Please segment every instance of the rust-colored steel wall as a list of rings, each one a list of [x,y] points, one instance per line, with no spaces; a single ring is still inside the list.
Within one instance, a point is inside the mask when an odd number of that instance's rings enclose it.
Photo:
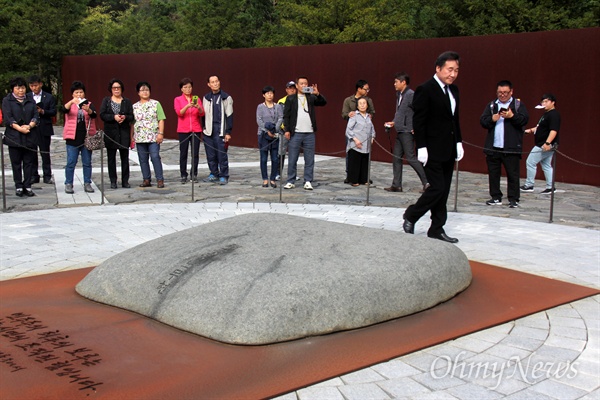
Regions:
[[[202,95],[208,92],[207,78],[211,73],[220,75],[223,90],[231,94],[234,100],[233,146],[257,147],[255,113],[257,105],[262,101],[261,88],[266,85],[275,86],[277,99],[285,95],[284,84],[305,74],[311,83],[317,83],[328,104],[317,111],[319,130],[317,136],[317,153],[345,156],[344,122],[341,118],[342,99],[354,93],[355,82],[360,78],[368,81],[376,110],[375,121],[379,142],[389,150],[389,142],[383,128],[383,122],[393,119],[395,94],[392,79],[396,72],[405,71],[410,75],[413,89],[433,75],[435,58],[444,50],[455,50],[461,54],[461,71],[456,83],[461,91],[461,121],[466,154],[460,169],[475,172],[487,172],[482,149],[486,131],[479,126],[479,118],[486,104],[495,98],[496,83],[503,78],[513,81],[515,95],[528,109],[530,116],[528,127],[534,126],[543,112],[533,109],[544,92],[553,92],[557,97],[557,107],[562,117],[560,151],[577,161],[558,156],[556,181],[600,186],[600,174],[598,168],[581,164],[600,164],[598,153],[593,147],[597,140],[598,127],[592,124],[592,116],[598,100],[600,53],[591,49],[600,48],[600,28],[503,35],[294,47],[92,56],[68,56],[63,61],[63,96],[70,98],[69,87],[72,80],[81,80],[87,85],[87,97],[98,106],[108,93],[108,81],[115,76],[124,81],[126,96],[137,102],[135,83],[147,79],[152,85],[152,97],[161,102],[167,115],[167,137],[176,138],[176,118],[172,100],[181,93],[177,84],[183,76],[194,79],[194,94]],[[391,161],[392,157],[376,145],[373,150],[373,160]],[[533,145],[533,138],[525,136],[524,151],[529,151]],[[522,175],[525,175],[525,155],[522,161]],[[538,179],[544,176],[538,170]]]

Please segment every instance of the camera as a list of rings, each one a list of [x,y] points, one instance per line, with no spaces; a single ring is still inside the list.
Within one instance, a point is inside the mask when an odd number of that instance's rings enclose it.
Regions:
[[[313,94],[314,90],[312,87],[303,87],[302,90],[303,93],[308,94]]]
[[[79,104],[79,108],[80,108],[84,105],[86,105],[90,103],[89,100],[88,100],[84,98],[85,99],[81,99]]]

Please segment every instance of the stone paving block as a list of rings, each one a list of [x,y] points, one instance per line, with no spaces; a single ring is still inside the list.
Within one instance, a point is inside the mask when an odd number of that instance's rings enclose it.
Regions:
[[[574,377],[570,378],[566,378],[560,379],[558,381],[565,384],[584,390],[588,392],[594,391],[600,387],[600,376],[597,371],[593,374],[588,374],[578,369]],[[576,364],[574,368],[577,368]]]
[[[521,359],[524,359],[530,356],[532,353],[531,351],[518,348],[499,343],[499,344],[492,346],[483,353],[485,354],[505,359],[506,360],[517,357]]]
[[[551,346],[546,344],[544,344],[533,353],[533,357],[534,357],[536,361],[540,361],[554,363],[565,363],[570,361],[574,361],[580,356],[580,351]]]
[[[329,386],[340,386],[344,385],[344,383],[339,376],[322,382],[320,382],[312,386],[320,387]]]
[[[531,390],[541,393],[556,399],[567,400],[573,399],[577,399],[582,396],[588,393],[583,390],[569,385],[564,383],[553,380],[547,379],[532,386]]]
[[[526,337],[514,336],[511,335],[502,340],[501,344],[511,347],[514,347],[526,350],[533,351],[537,350],[543,343],[544,341],[542,340],[527,338]]]
[[[349,384],[366,383],[370,383],[380,381],[386,379],[371,368],[367,368],[362,370],[361,370],[340,376],[340,377],[344,383]]]
[[[552,331],[548,338],[545,342],[546,345],[551,346],[578,351],[579,352],[583,351],[588,341],[583,340],[579,340],[565,337],[560,335],[555,335]]]
[[[466,336],[457,339],[451,342],[452,345],[456,347],[461,348],[468,351],[476,353],[482,352],[493,346],[493,343],[486,341],[470,337],[471,336]]]
[[[418,383],[433,391],[444,390],[452,387],[459,386],[465,384],[465,381],[453,375],[452,370],[437,370],[432,373],[431,371],[428,371],[419,375],[412,376],[410,379],[412,379]]]
[[[346,400],[387,400],[391,398],[378,385],[371,383],[369,384],[362,384],[347,386],[341,386],[337,389],[342,393]]]
[[[375,371],[379,374],[388,379],[393,379],[411,376],[422,373],[417,369],[412,367],[400,360],[392,360],[387,362],[382,363],[372,366],[371,369]]]
[[[557,307],[546,310],[547,315],[548,314],[549,318],[555,317],[559,317],[578,318],[580,317],[579,313],[569,304],[565,304],[567,305],[562,305]]]
[[[411,396],[410,399],[413,400],[450,400],[457,399],[457,398],[446,392],[441,392],[437,391],[439,392],[433,392]]]
[[[499,393],[474,384],[464,384],[447,389],[449,393],[459,398],[464,399],[494,399],[503,398],[502,394]]]
[[[505,400],[525,400],[523,399],[530,400],[556,400],[556,398],[548,396],[544,394],[535,391],[529,388],[523,390],[512,394],[505,397]]]
[[[531,328],[523,326],[516,325],[514,329],[511,332],[511,336],[532,339],[541,340],[545,340],[548,335],[548,331],[544,329]]]
[[[400,360],[408,365],[421,371],[430,371],[432,364],[436,363],[440,363],[438,356],[428,353],[424,351],[420,351],[403,356],[399,358]],[[444,367],[445,365],[439,365]]]
[[[410,378],[404,377],[406,378],[393,379],[382,381],[376,384],[381,388],[393,398],[409,398],[419,394],[431,393],[431,390]]]
[[[550,336],[558,336],[573,339],[587,341],[588,337],[588,329],[580,329],[563,326],[558,326],[552,325],[550,332]],[[586,324],[587,326],[587,321]]]
[[[345,400],[343,396],[340,392],[336,387],[313,387],[315,386],[301,389],[296,392],[299,400]]]
[[[577,317],[559,317],[549,314],[550,318],[550,323],[552,327],[557,326],[578,329],[586,329],[585,323],[577,312]]]

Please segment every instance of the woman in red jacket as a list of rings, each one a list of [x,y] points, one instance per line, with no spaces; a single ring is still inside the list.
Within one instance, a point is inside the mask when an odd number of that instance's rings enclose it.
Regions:
[[[188,178],[187,165],[188,149],[192,146],[192,164],[190,172],[191,178],[193,182],[197,182],[197,173],[199,161],[199,151],[202,129],[200,117],[204,115],[204,110],[197,96],[192,96],[193,84],[191,78],[184,78],[178,83],[183,95],[174,98],[174,108],[178,118],[177,129],[180,146],[180,165],[181,183],[185,184]]]

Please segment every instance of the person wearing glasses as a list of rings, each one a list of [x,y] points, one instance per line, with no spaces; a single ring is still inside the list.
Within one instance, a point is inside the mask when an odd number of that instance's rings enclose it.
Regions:
[[[520,173],[520,164],[524,127],[528,122],[529,116],[525,106],[520,100],[513,97],[513,87],[511,82],[507,80],[498,81],[496,91],[497,99],[490,102],[485,108],[480,118],[480,125],[488,131],[485,141],[484,149],[488,170],[490,199],[486,201],[486,205],[502,205],[503,194],[500,188],[501,170],[503,164],[507,177],[507,195],[510,209],[519,207],[520,193],[519,187]]]
[[[356,82],[355,89],[355,93],[344,100],[342,110],[342,117],[346,122],[355,115],[358,109],[358,99],[362,98],[366,99],[368,107],[366,112],[373,118],[375,113],[374,105],[371,98],[367,96],[370,90],[368,82],[364,79],[360,79]],[[348,176],[348,152],[346,158],[346,177],[343,183],[349,183]],[[346,139],[346,146],[350,142]]]
[[[105,145],[107,153],[108,167],[111,189],[117,189],[117,179],[116,156],[117,150],[119,151],[121,164],[121,183],[123,188],[130,188],[129,180],[130,172],[129,163],[130,131],[130,125],[133,120],[133,110],[131,101],[123,96],[124,86],[121,80],[117,79],[112,79],[108,85],[108,89],[111,94],[103,99],[100,110],[100,118],[104,121]]]

